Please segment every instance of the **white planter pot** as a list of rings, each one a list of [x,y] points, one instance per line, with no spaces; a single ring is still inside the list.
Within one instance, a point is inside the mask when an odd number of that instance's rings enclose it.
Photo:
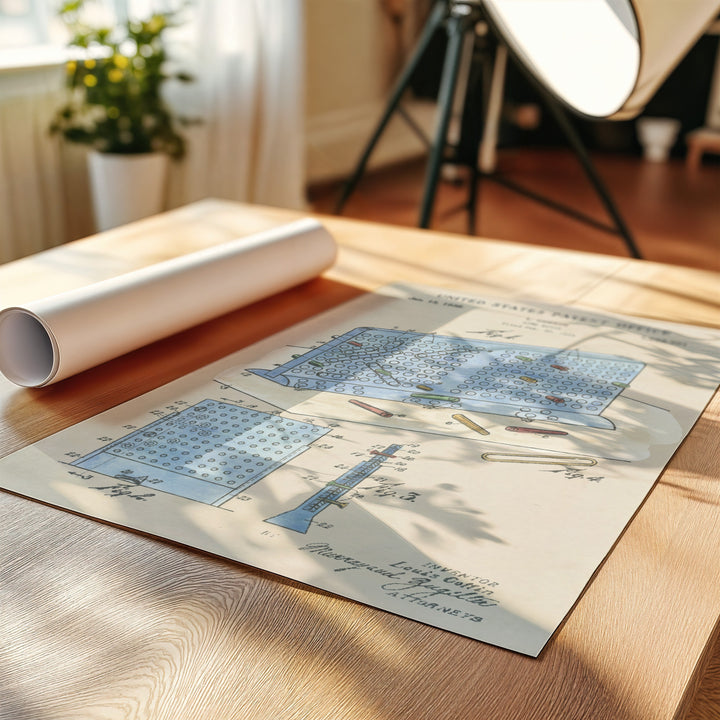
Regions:
[[[88,155],[88,165],[95,220],[97,230],[103,231],[161,212],[164,208],[168,155],[161,153],[137,154],[114,154],[91,151]]]
[[[682,124],[678,119],[655,117],[641,117],[636,123],[638,138],[643,148],[644,158],[652,162],[664,162],[668,160],[672,147],[675,143]]]

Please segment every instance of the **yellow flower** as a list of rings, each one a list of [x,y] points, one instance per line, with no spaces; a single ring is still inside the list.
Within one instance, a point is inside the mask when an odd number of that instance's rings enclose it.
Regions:
[[[68,74],[72,74],[76,71],[77,63],[74,61],[68,61],[66,65],[66,69]]]
[[[88,87],[93,87],[97,85],[97,78],[93,75],[86,75],[83,79],[84,84]]]
[[[113,61],[116,67],[122,69],[126,68],[128,66],[129,62],[128,58],[124,56],[116,53],[113,57]]]
[[[84,62],[84,66],[88,69],[92,69],[96,67],[96,62],[94,59],[90,58],[91,59],[86,59]]]
[[[108,73],[108,78],[111,82],[115,83],[119,82],[123,79],[123,75],[124,75],[123,71],[117,68],[112,68]]]
[[[165,25],[165,20],[161,16],[155,15],[151,19],[146,26],[149,31],[154,34],[161,30]]]

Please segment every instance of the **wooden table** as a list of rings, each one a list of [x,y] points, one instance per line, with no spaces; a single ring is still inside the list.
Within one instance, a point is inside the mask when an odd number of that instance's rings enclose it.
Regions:
[[[7,720],[82,718],[360,720],[607,718],[621,720],[719,717],[720,660],[712,655],[720,614],[720,484],[718,474],[720,401],[715,397],[565,622],[536,660],[412,622],[272,575],[68,513],[0,491],[0,717]],[[0,456],[9,453],[372,288],[393,281],[418,282],[490,295],[569,303],[649,317],[720,326],[719,277],[711,273],[644,262],[381,226],[328,217],[323,219],[342,247],[337,264],[324,277],[160,342],[45,389],[27,391],[0,380]],[[298,213],[217,201],[206,201],[0,267],[0,300],[6,305],[67,289],[295,219]]]

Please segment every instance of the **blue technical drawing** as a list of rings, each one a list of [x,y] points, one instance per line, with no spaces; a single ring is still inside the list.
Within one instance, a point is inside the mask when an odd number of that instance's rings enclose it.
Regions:
[[[206,398],[197,404],[166,416],[74,461],[72,465],[129,482],[219,507],[307,449],[312,442],[327,433],[330,429]]]
[[[429,408],[439,407],[518,417],[526,421],[541,420],[613,429],[615,424],[600,415],[644,367],[644,363],[626,358],[604,354],[378,328],[358,327],[271,370],[249,369],[253,373],[288,387],[412,403]]]
[[[369,476],[388,459],[401,449],[401,445],[394,444],[389,446],[384,451],[371,451],[371,458],[358,464],[336,479],[328,483],[320,490],[294,509],[267,519],[265,521],[301,533],[306,533],[313,519],[321,512],[331,505],[343,508],[348,504],[338,499]]]

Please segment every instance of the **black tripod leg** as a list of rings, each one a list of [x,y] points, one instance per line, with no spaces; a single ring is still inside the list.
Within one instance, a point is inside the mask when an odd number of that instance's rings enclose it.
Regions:
[[[407,63],[398,79],[386,106],[385,110],[363,152],[351,177],[346,184],[335,208],[335,213],[340,213],[349,197],[355,189],[364,172],[371,154],[409,85],[415,71],[436,31],[443,23],[447,14],[447,0],[437,0],[425,25],[411,57]]]
[[[497,45],[491,41],[490,36],[486,36],[479,42],[479,49],[481,61],[479,76],[474,78],[473,93],[469,96],[470,104],[466,108],[464,118],[465,132],[469,134],[469,153],[468,164],[470,173],[467,208],[468,216],[468,235],[475,235],[477,231],[481,170],[478,166],[481,144],[485,130],[488,125],[488,119],[493,95],[495,91],[495,73],[497,53]],[[480,107],[479,115],[474,109]]]
[[[479,178],[480,180],[480,171],[476,165],[470,167],[469,195],[467,208],[468,216],[468,235],[474,236],[477,231],[477,212],[480,189]]]
[[[428,229],[431,219],[439,175],[444,155],[447,135],[463,46],[464,34],[468,28],[468,23],[474,23],[474,17],[471,13],[467,15],[451,15],[447,23],[448,41],[440,87],[437,100],[439,114],[435,140],[432,151],[429,158],[419,222],[419,227]]]
[[[612,218],[618,233],[623,239],[631,257],[642,259],[642,256],[628,228],[618,210],[613,200],[599,175],[576,130],[557,101],[548,94],[543,91],[546,103],[573,149],[586,174],[604,205],[608,215]]]

